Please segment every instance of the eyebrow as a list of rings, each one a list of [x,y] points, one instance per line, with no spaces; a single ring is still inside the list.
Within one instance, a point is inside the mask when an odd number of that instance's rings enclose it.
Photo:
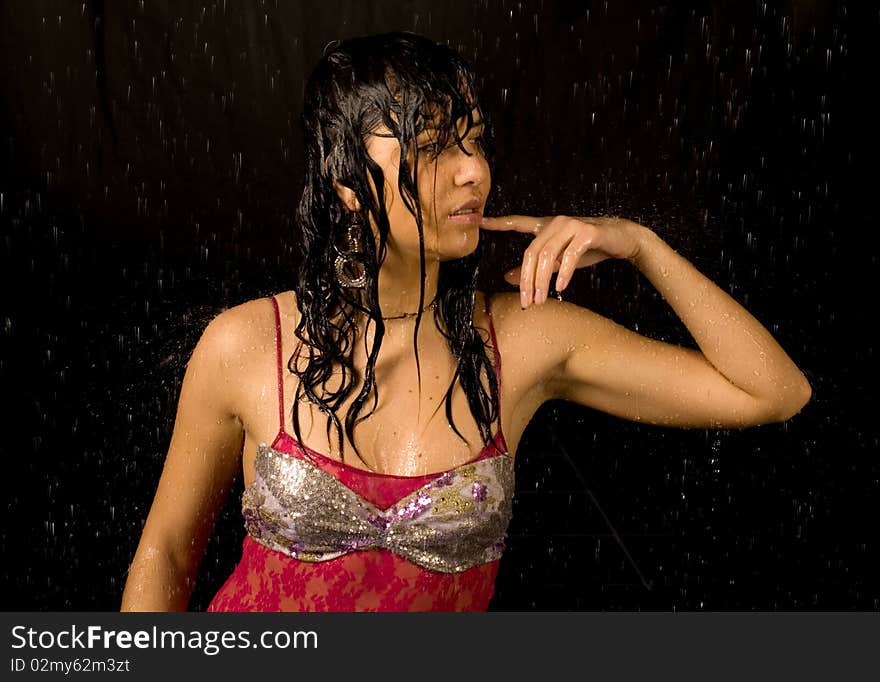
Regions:
[[[433,126],[426,126],[419,134],[431,132],[435,132],[444,128]],[[485,122],[481,119],[472,123],[469,130],[480,127],[485,127]]]

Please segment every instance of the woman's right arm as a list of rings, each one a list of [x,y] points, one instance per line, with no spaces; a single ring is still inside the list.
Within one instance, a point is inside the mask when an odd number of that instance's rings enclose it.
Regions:
[[[121,611],[159,611],[186,610],[199,565],[217,516],[239,470],[243,435],[242,425],[233,408],[234,397],[237,393],[230,368],[239,365],[229,360],[241,355],[241,325],[236,323],[237,316],[228,311],[219,315],[208,325],[189,360],[181,390],[173,433],[160,481],[138,546],[130,567],[122,599]]]

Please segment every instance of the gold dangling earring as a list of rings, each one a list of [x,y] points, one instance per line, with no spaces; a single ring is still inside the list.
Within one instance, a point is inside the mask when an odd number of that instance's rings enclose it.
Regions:
[[[347,234],[347,244],[344,251],[339,252],[334,262],[337,279],[342,287],[349,288],[364,288],[366,281],[366,269],[356,256],[362,255],[360,248],[360,242],[362,235],[363,222],[359,213],[352,211]],[[352,271],[356,270],[358,263],[360,267],[360,274],[352,275]]]

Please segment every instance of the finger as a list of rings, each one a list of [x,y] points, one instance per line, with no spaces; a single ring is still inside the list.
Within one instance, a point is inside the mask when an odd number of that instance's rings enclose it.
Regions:
[[[548,230],[538,233],[533,241],[526,249],[524,253],[520,281],[522,307],[527,307],[533,303],[539,303],[539,295],[541,288],[538,276],[538,270],[541,263],[541,258],[547,244],[559,234],[553,227],[548,225]],[[547,286],[543,285],[543,294],[547,293]],[[547,275],[547,282],[552,272],[552,268]]]
[[[575,270],[582,262],[582,256],[593,246],[593,235],[586,235],[573,238],[565,250],[562,256],[556,279],[556,289],[561,292],[568,286]]]
[[[571,230],[566,229],[558,232],[545,242],[539,252],[535,277],[535,296],[534,300],[536,304],[543,304],[547,299],[553,273],[559,268],[562,256],[576,234]]]
[[[522,268],[518,267],[511,270],[504,274],[504,280],[513,285],[519,284],[520,278],[520,272]]]
[[[528,247],[523,255],[522,267],[519,268],[520,272],[519,289],[520,287],[521,307],[524,309],[530,306],[533,300],[535,266],[536,260],[535,256]]]
[[[539,217],[516,215],[506,215],[497,217],[483,216],[481,223],[481,228],[493,231],[513,231],[532,234],[538,234],[547,223],[547,219],[543,217]]]

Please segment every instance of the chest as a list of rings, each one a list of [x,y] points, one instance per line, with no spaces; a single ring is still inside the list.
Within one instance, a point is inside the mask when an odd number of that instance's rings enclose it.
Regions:
[[[483,450],[483,438],[471,412],[466,393],[457,381],[453,386],[455,364],[447,348],[446,353],[432,352],[420,353],[418,367],[412,352],[386,353],[376,362],[375,392],[368,394],[358,415],[365,418],[350,430],[346,428],[346,416],[353,413],[364,381],[355,379],[350,394],[339,405],[336,411],[342,433],[318,406],[304,399],[296,400],[299,378],[288,371],[284,361],[280,375],[277,371],[251,371],[242,382],[237,402],[241,407],[239,413],[245,432],[243,467],[246,485],[252,480],[254,458],[260,443],[273,444],[281,431],[295,438],[294,410],[299,418],[300,443],[317,453],[361,469],[403,476],[416,476],[446,470],[472,460]],[[336,391],[340,388],[341,373],[337,373],[329,386]],[[496,420],[492,426],[492,436],[508,426]]]
[[[299,378],[288,369],[288,361],[296,349],[292,333],[283,334],[280,369],[275,359],[279,355],[273,339],[262,348],[255,348],[240,382],[239,413],[245,432],[243,467],[246,485],[252,480],[254,456],[260,443],[273,444],[281,430],[294,437],[293,414],[299,418],[301,444],[323,455],[361,469],[404,476],[416,476],[446,470],[472,460],[483,449],[483,440],[460,380],[455,380],[456,363],[445,338],[439,335],[420,337],[418,360],[412,344],[412,332],[395,335],[390,330],[375,364],[375,392],[367,395],[357,416],[364,418],[350,430],[346,428],[346,415],[355,408],[364,381],[356,376],[350,394],[336,406],[338,425],[330,422],[318,406],[304,400],[295,400]],[[491,436],[501,430],[511,456],[515,453],[522,434],[543,399],[541,376],[546,372],[537,354],[516,335],[502,331],[496,337],[502,361],[500,384],[500,418],[492,423]],[[487,346],[488,370],[494,373],[496,359],[490,340],[488,319],[474,320]],[[361,343],[353,358],[355,368],[366,367],[367,354]],[[328,384],[332,390],[338,389],[343,376],[336,370]],[[480,378],[484,389],[489,389],[486,373]]]

